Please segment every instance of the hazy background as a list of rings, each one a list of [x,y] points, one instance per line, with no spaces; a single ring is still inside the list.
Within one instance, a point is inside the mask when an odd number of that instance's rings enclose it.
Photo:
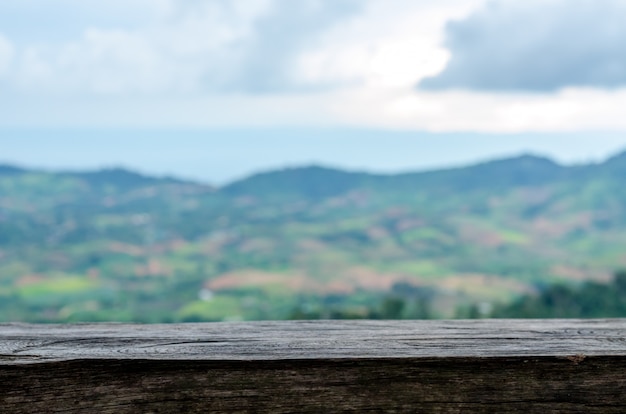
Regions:
[[[533,0],[522,2],[511,0],[304,0],[296,2],[288,0],[132,0],[103,2],[95,0],[0,0],[0,160],[31,166],[81,168],[122,165],[156,173],[176,174],[214,182],[224,182],[259,169],[314,162],[352,168],[391,171],[445,166],[521,152],[543,153],[565,162],[599,160],[625,145],[626,55],[624,50],[626,5],[621,0]]]
[[[4,130],[0,141],[0,162],[58,170],[86,170],[124,166],[147,174],[170,175],[218,185],[222,185],[256,172],[291,166],[316,164],[362,171],[394,173],[461,166],[481,161],[528,153],[548,156],[565,164],[598,162],[626,148],[626,141],[622,133],[519,133],[506,135],[473,133],[436,133],[413,131],[394,131],[375,129],[358,129],[278,128],[195,130],[167,129],[49,129],[41,130],[19,129]]]
[[[626,1],[615,0],[0,0],[0,321],[128,321],[151,322],[321,318],[626,317],[626,203],[623,187],[626,167]]]

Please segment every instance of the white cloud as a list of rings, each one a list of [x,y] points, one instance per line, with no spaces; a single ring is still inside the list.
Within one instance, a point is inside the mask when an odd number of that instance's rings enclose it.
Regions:
[[[365,85],[372,88],[411,87],[420,79],[440,72],[447,62],[449,54],[441,45],[443,41],[443,30],[449,19],[466,17],[477,5],[483,4],[485,0],[446,0],[417,2],[410,0],[370,0],[362,13],[326,32],[317,47],[303,52],[299,58],[299,75],[308,82],[336,85]]]
[[[374,91],[363,89],[333,98],[333,107],[336,118],[353,125],[357,125],[381,128],[422,130],[437,132],[467,131],[490,132],[544,132],[594,130],[626,130],[626,121],[622,109],[626,104],[626,89],[607,91],[592,89],[568,89],[555,94],[493,94],[455,91],[449,92],[429,92],[413,93],[402,89]]]
[[[159,0],[149,5],[143,0],[128,0],[130,10],[144,9],[153,18],[142,26],[105,24],[85,27],[78,36],[59,42],[36,42],[22,46],[21,67],[15,71],[16,85],[26,89],[69,94],[187,94],[228,93],[234,92],[295,93],[348,85],[368,85],[372,87],[407,86],[426,76],[441,71],[449,53],[440,47],[442,30],[448,19],[463,17],[484,0],[448,0],[415,2],[406,0],[337,0],[331,3],[325,0],[250,0],[243,2],[220,0]],[[109,15],[122,3],[115,1],[105,6],[90,3],[95,8],[104,8],[103,14]],[[71,8],[71,0],[65,0],[65,8]]]
[[[251,7],[242,13],[222,1],[162,1],[156,3],[159,7],[153,11],[154,20],[140,28],[86,27],[78,38],[70,39],[60,43],[36,43],[23,48],[20,61],[21,67],[15,69],[16,84],[19,88],[63,95],[109,95],[130,96],[140,94],[166,94],[191,93],[199,90],[206,77],[215,85],[226,82],[238,60],[236,45],[244,42],[251,34],[251,26],[255,18],[259,17],[267,7],[268,1],[250,1]],[[130,3],[143,3],[143,0],[131,0]]]
[[[356,88],[301,95],[294,94],[274,95],[230,95],[226,96],[162,98],[138,97],[122,100],[112,97],[95,100],[67,99],[53,101],[20,99],[9,102],[0,100],[0,125],[105,127],[109,126],[171,128],[273,127],[277,126],[328,127],[346,126],[364,128],[450,132],[469,131],[491,133],[581,131],[626,131],[626,122],[622,110],[626,105],[626,90],[608,92],[590,89],[577,89],[565,90],[555,95],[497,95],[462,92],[428,93],[416,94],[405,89],[385,89]]]
[[[117,95],[124,96],[138,94],[188,94],[192,96],[216,93],[289,91],[308,87],[295,81],[299,78],[293,73],[292,60],[322,31],[343,17],[362,8],[357,0],[336,0],[331,3],[324,0],[249,0],[245,2],[235,2],[223,0],[159,0],[151,9],[152,20],[140,27],[86,26],[78,37],[60,42],[36,42],[22,46],[20,63],[22,67],[15,69],[15,84],[18,88],[58,94]],[[144,0],[128,0],[137,7],[144,4]]]
[[[468,131],[503,132],[602,129],[626,130],[626,122],[620,110],[626,103],[626,90],[571,89],[536,94],[414,90],[419,80],[439,74],[454,57],[444,47],[445,26],[452,20],[464,21],[485,4],[486,0],[117,0],[106,2],[91,0],[59,0],[57,13],[59,34],[50,26],[36,36],[35,13],[44,0],[25,0],[19,3],[0,2],[0,24],[11,9],[23,17],[30,30],[9,29],[0,40],[0,86],[7,92],[0,96],[0,125],[59,126],[210,127],[249,126],[350,126],[437,131]],[[117,18],[124,6],[130,13]],[[70,20],[71,10],[82,18]],[[65,21],[71,30],[62,29]]]
[[[89,95],[131,94],[138,91],[142,92],[151,91],[165,84],[169,79],[164,79],[168,69],[161,64],[160,57],[143,38],[127,31],[117,30],[102,30],[93,28],[85,31],[83,38],[76,42],[68,43],[59,48],[41,47],[28,47],[21,51],[19,63],[14,76],[18,88],[29,93],[50,94],[63,96],[76,94]]]

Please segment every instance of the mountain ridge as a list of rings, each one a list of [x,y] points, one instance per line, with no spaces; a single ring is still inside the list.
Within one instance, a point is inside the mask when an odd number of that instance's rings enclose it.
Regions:
[[[116,167],[80,171],[46,170],[22,167],[10,164],[0,164],[0,175],[36,173],[61,175],[83,179],[95,185],[120,184],[125,187],[134,187],[158,183],[191,184],[210,186],[231,195],[244,193],[254,186],[266,187],[270,181],[277,180],[294,192],[298,193],[296,186],[311,178],[314,189],[310,192],[316,195],[332,195],[359,185],[365,182],[369,184],[376,183],[386,185],[395,179],[399,181],[427,179],[439,177],[447,181],[457,178],[464,174],[469,174],[473,176],[485,174],[496,176],[509,175],[503,182],[533,184],[542,180],[559,178],[566,172],[603,168],[604,167],[626,169],[626,150],[607,158],[603,162],[569,165],[563,165],[546,156],[529,153],[481,161],[452,167],[394,173],[385,173],[346,169],[339,167],[333,167],[322,164],[315,164],[272,169],[253,173],[219,186],[214,186],[209,183],[172,176],[159,176],[147,173],[140,173],[130,168]],[[333,183],[333,189],[320,188],[320,182],[326,180],[340,180]],[[472,185],[472,179],[462,185]],[[253,192],[259,193],[256,188]]]

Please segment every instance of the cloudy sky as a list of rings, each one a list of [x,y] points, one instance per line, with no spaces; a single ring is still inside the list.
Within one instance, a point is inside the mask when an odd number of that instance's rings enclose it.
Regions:
[[[221,181],[258,169],[309,162],[384,171],[430,168],[520,152],[540,152],[570,163],[598,159],[626,146],[626,0],[71,0],[0,0],[0,161],[42,166],[77,168],[116,164]]]

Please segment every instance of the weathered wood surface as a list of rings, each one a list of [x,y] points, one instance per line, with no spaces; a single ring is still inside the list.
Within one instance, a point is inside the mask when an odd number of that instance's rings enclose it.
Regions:
[[[0,325],[0,413],[79,412],[118,413],[155,412],[371,412],[535,412],[626,413],[626,320],[515,320],[494,321],[362,321],[229,323],[176,325]]]

